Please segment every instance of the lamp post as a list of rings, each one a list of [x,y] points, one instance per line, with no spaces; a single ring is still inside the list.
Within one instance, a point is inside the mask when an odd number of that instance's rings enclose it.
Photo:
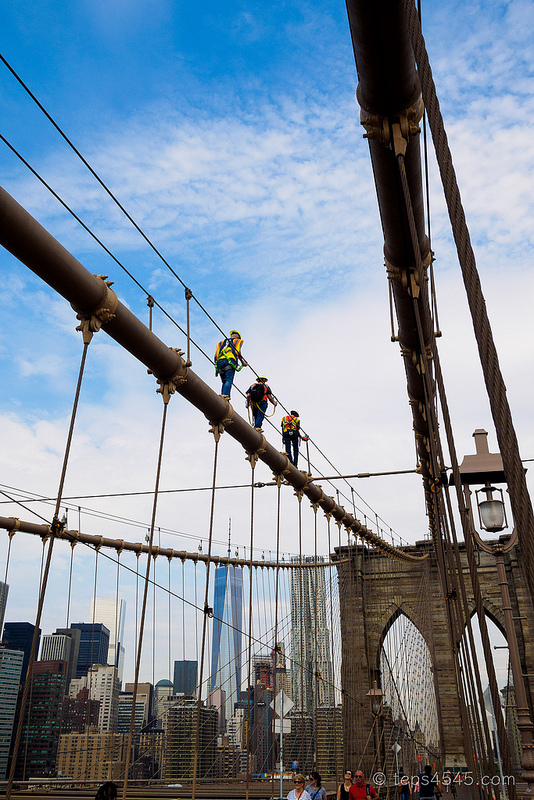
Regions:
[[[518,536],[515,527],[508,542],[484,542],[475,526],[471,523],[473,535],[480,549],[494,556],[496,565],[507,641],[516,701],[517,725],[521,737],[522,751],[521,765],[523,770],[521,777],[527,784],[526,797],[534,798],[534,726],[530,715],[516,634],[504,561],[504,554],[510,551],[516,544]],[[472,512],[470,484],[485,484],[475,494],[481,528],[491,533],[497,533],[508,527],[502,490],[494,487],[492,483],[506,483],[500,454],[489,454],[487,442],[487,431],[477,430],[473,434],[476,444],[476,455],[465,457],[460,469],[460,474],[464,489],[467,508]],[[479,499],[481,494],[487,497],[483,500]]]
[[[375,732],[375,756],[377,763],[377,768],[380,768],[379,759],[380,740],[379,729],[379,719],[382,713],[383,701],[383,691],[378,687],[376,679],[373,682],[373,687],[367,692],[366,696],[370,698],[371,708],[373,714],[375,718],[374,724]]]

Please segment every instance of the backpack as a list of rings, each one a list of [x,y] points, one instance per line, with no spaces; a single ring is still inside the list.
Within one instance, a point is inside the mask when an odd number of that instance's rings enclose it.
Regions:
[[[248,393],[253,403],[258,403],[265,399],[267,395],[267,388],[265,384],[260,383],[256,383],[250,387]]]

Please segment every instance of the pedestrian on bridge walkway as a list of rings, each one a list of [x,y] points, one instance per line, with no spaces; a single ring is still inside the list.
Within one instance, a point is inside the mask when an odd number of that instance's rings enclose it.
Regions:
[[[441,793],[439,790],[438,780],[436,776],[432,774],[432,767],[427,764],[424,768],[424,772],[418,776],[418,792],[419,800],[428,800],[436,795],[437,797],[441,797]]]
[[[365,777],[362,770],[357,770],[355,776],[355,783],[349,788],[349,796],[350,800],[372,800],[378,796],[377,793],[372,785],[365,782]]]
[[[303,774],[299,773],[295,775],[293,780],[295,788],[290,791],[287,797],[287,800],[312,800],[309,794],[304,787],[305,783],[305,779]]]
[[[310,780],[310,784],[306,786],[306,790],[310,796],[312,800],[326,800],[327,795],[326,790],[322,787],[321,782],[321,778],[320,774],[316,771],[312,771],[309,776]]]
[[[349,791],[352,784],[352,770],[345,770],[344,777],[344,783],[339,786],[337,792],[337,796],[336,800],[349,800]]]

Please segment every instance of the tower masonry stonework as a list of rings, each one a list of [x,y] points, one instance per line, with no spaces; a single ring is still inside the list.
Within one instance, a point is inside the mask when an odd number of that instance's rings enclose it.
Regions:
[[[414,555],[428,557],[419,564],[395,561],[377,551],[358,545],[336,549],[339,576],[342,653],[341,677],[343,697],[344,760],[347,765],[359,764],[369,775],[373,767],[373,758],[368,745],[373,735],[373,716],[370,710],[369,691],[375,681],[381,687],[380,652],[385,635],[400,614],[404,614],[420,631],[430,651],[440,732],[441,763],[443,767],[466,765],[462,719],[453,650],[459,644],[451,641],[448,618],[450,603],[456,602],[455,597],[446,599],[441,583],[433,545],[429,539],[401,549]],[[531,712],[534,693],[534,614],[520,550],[516,545],[505,555],[505,565],[523,670]],[[477,549],[476,553],[477,571],[485,613],[505,636],[504,618],[494,556]],[[475,604],[467,567],[465,544],[460,542],[459,554],[465,579],[469,615],[475,614]],[[462,618],[464,627],[467,621],[464,614]]]

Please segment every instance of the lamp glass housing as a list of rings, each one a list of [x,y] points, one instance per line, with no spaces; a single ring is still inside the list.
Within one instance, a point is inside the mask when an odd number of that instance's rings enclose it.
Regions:
[[[505,520],[504,505],[502,501],[497,499],[490,499],[479,502],[479,510],[482,526],[489,532],[497,532],[503,530],[505,526]]]

